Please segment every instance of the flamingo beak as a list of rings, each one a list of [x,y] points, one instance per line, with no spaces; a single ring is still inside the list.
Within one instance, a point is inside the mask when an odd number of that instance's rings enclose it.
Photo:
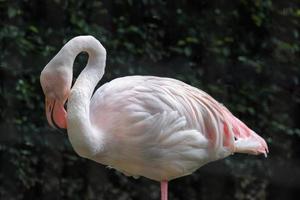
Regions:
[[[60,103],[59,101],[52,99],[50,99],[46,97],[45,103],[46,115],[49,125],[54,128],[62,129],[66,129],[67,127],[67,115],[66,111],[64,107],[64,103]]]

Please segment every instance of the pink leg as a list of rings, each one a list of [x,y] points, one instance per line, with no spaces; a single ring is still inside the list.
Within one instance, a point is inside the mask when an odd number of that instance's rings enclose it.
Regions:
[[[162,181],[161,182],[161,200],[168,200],[168,181],[164,181],[166,180]]]

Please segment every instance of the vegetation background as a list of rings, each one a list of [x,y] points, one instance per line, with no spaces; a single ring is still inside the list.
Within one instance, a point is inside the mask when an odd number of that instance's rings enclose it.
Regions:
[[[39,82],[39,74],[48,61],[54,56],[66,41],[77,35],[90,34],[99,39],[107,49],[108,55],[106,74],[99,85],[117,77],[136,74],[173,77],[206,91],[229,108],[232,112],[266,139],[271,150],[268,158],[243,155],[236,155],[221,161],[208,164],[192,175],[172,181],[170,185],[170,199],[175,200],[213,200],[217,199],[260,200],[268,199],[281,200],[299,198],[300,184],[300,142],[300,2],[296,0],[235,0],[231,1],[219,0],[117,0],[113,1],[55,0],[20,0],[14,1],[0,0],[0,177],[0,200],[51,200],[55,199],[118,200],[150,200],[159,199],[159,184],[144,178],[137,180],[126,177],[114,170],[110,170],[99,164],[78,157],[72,149],[66,135],[48,127],[44,113],[44,99]],[[76,59],[75,68],[77,75],[87,60],[87,56],[83,54]]]

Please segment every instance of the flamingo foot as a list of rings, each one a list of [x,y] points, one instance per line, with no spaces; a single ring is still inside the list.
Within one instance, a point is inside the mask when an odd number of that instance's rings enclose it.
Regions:
[[[162,181],[161,182],[161,200],[168,200],[168,181],[164,180]]]

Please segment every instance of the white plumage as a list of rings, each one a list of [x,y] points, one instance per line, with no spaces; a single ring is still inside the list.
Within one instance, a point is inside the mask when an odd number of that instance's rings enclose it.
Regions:
[[[207,133],[208,126],[213,126],[215,118],[210,114],[214,111],[203,102],[201,102],[201,97],[213,101],[207,94],[179,81],[173,79],[145,76],[131,76],[116,79],[106,84],[97,90],[91,101],[90,110],[98,112],[91,112],[91,120],[92,124],[96,124],[99,129],[106,133],[106,144],[103,151],[109,154],[104,156],[101,153],[93,159],[97,161],[111,166],[129,175],[142,176],[159,181],[164,180],[168,180],[192,173],[194,171],[209,161],[218,159],[230,154],[232,151],[221,146],[216,147],[218,151],[207,147],[210,145]],[[108,159],[103,161],[103,156]],[[217,117],[221,120],[221,116]],[[211,133],[218,135],[219,133]],[[219,130],[212,130],[215,132]]]

